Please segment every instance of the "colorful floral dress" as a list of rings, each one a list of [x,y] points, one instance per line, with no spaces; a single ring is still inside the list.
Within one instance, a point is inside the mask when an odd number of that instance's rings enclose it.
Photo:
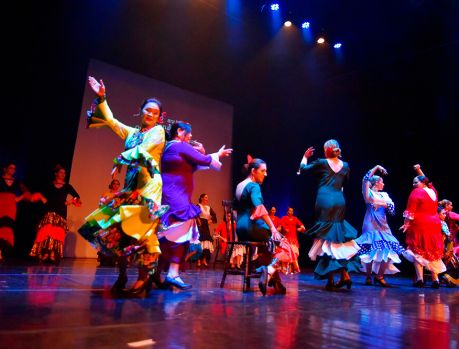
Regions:
[[[143,130],[127,126],[115,119],[105,100],[92,108],[88,116],[88,127],[96,127],[107,126],[125,142],[125,150],[114,161],[115,165],[127,165],[124,187],[113,199],[90,214],[85,218],[86,223],[77,231],[88,241],[102,253],[117,256],[127,256],[136,251],[141,255],[143,250],[150,254],[160,253],[159,243],[156,233],[160,216],[167,210],[167,206],[161,206],[162,190],[162,181],[160,173],[160,161],[165,143],[165,132],[162,126],[157,125],[147,130]]]

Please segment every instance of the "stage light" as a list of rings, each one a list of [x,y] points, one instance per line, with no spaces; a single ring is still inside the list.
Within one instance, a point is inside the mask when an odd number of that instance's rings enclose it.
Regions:
[[[280,8],[278,3],[272,3],[270,7],[272,11],[278,11],[279,9]]]
[[[323,37],[319,37],[321,38],[318,38],[317,42],[318,44],[322,44],[325,43],[325,39]]]
[[[304,29],[308,29],[310,27],[310,23],[309,22],[306,22],[302,23],[302,28]]]
[[[292,22],[290,21],[286,21],[285,23],[284,21],[284,26],[288,27],[292,26]]]
[[[339,43],[334,44],[333,48],[334,47],[336,49],[337,49],[341,48],[342,44],[338,42]]]

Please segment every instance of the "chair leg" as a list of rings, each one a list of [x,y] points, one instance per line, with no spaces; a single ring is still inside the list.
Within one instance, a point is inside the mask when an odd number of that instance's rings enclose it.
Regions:
[[[252,246],[248,245],[246,249],[246,253],[245,256],[246,260],[245,267],[243,282],[243,292],[250,290],[250,280],[251,264]]]
[[[220,288],[223,288],[225,283],[225,279],[226,279],[229,262],[233,252],[234,246],[235,245],[231,244],[228,250],[228,246],[227,248],[225,252],[226,252],[226,254],[224,264],[224,271],[222,277],[221,283],[220,284]]]

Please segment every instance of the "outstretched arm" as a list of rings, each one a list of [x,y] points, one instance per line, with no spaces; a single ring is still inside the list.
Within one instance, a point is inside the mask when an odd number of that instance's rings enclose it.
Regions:
[[[363,179],[362,186],[362,193],[364,197],[365,202],[371,202],[370,191],[370,183],[369,181],[372,176],[374,176],[377,171],[380,171],[382,175],[386,175],[388,173],[386,169],[379,165],[376,165],[376,166],[369,170],[366,174]]]
[[[88,113],[88,123],[87,127],[92,128],[96,128],[104,126],[108,126],[119,136],[124,139],[128,136],[129,132],[135,130],[130,127],[125,125],[121,122],[114,118],[113,114],[108,105],[106,99],[106,89],[102,79],[98,81],[93,77],[89,75],[88,79],[88,83],[95,94],[96,94],[97,98],[91,107],[91,109]]]
[[[315,149],[311,146],[306,150],[300,163],[299,170],[296,174],[300,174],[301,170],[306,169],[308,163],[308,159],[314,154]]]
[[[421,169],[421,166],[418,164],[417,164],[413,166],[413,168],[419,176],[425,176],[425,175]]]

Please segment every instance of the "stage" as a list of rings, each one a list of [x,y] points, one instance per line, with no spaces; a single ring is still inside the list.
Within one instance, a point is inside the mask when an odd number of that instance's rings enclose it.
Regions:
[[[300,274],[284,276],[288,295],[261,295],[254,279],[251,292],[242,293],[242,277],[229,275],[224,289],[219,288],[222,271],[218,269],[189,269],[182,274],[182,278],[194,287],[189,291],[152,290],[148,298],[134,299],[112,298],[109,291],[117,276],[115,267],[99,267],[95,259],[65,259],[59,267],[17,264],[0,265],[0,348],[127,348],[131,347],[150,348],[409,348],[457,348],[459,335],[459,289],[442,287],[438,289],[427,288],[419,289],[411,287],[412,279],[404,276],[390,276],[385,279],[395,287],[389,289],[364,285],[364,275],[352,275],[354,282],[350,291],[344,290],[329,292],[324,290],[324,281],[313,280],[312,271],[304,271]],[[131,283],[136,279],[136,270],[131,266],[129,273]]]

